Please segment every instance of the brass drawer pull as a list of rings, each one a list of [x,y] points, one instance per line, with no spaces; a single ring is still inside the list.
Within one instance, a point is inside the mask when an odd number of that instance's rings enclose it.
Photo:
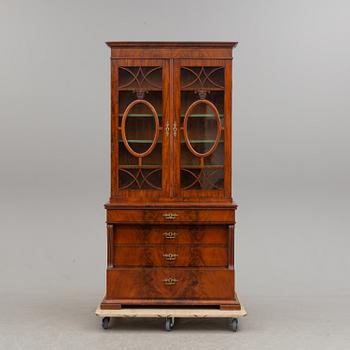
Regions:
[[[170,286],[174,285],[179,281],[175,278],[169,278],[171,277],[164,279],[163,282],[165,285]]]
[[[163,234],[164,238],[169,239],[175,239],[175,238],[177,234],[176,232],[164,232]]]
[[[171,253],[165,253],[167,254],[163,254],[163,257],[166,258],[164,259],[168,261],[172,261],[176,260],[176,259],[178,255],[179,254]]]
[[[163,217],[168,220],[173,220],[179,215],[175,213],[166,213],[162,215],[164,216]]]
[[[175,238],[177,234],[176,232],[163,232],[163,234],[164,238],[169,239],[175,239]]]

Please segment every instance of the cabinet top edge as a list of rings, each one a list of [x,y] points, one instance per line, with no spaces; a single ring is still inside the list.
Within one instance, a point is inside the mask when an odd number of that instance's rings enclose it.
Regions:
[[[188,47],[201,47],[224,48],[233,48],[237,46],[238,42],[223,42],[215,41],[211,42],[201,41],[190,42],[180,41],[110,41],[105,44],[111,48],[128,47],[132,48],[137,47],[141,48],[149,47],[153,48],[158,47],[165,48]]]
[[[235,201],[223,202],[205,202],[207,201],[199,202],[144,202],[140,203],[136,202],[126,202],[110,201],[104,205],[105,209],[158,209],[156,210],[162,209],[166,210],[171,209],[197,209],[195,210],[204,209],[216,209],[220,210],[225,209],[237,209],[238,205]]]

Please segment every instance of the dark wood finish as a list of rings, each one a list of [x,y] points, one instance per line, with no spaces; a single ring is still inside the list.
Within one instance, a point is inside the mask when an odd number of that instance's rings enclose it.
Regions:
[[[118,310],[122,308],[122,304],[116,301],[112,300],[104,299],[100,305],[101,309],[109,309]]]
[[[195,306],[200,308],[208,306],[210,307],[221,308],[221,304],[227,310],[240,310],[241,308],[238,298],[226,300],[220,299],[187,299],[152,299],[149,298],[145,299],[110,299],[104,298],[101,303],[101,309],[120,309],[124,307],[144,305],[145,306],[157,306],[171,308],[175,308],[180,306],[189,307]]]
[[[219,306],[221,311],[222,310],[235,310],[240,309],[240,305],[238,304],[221,304]]]
[[[224,310],[239,309],[240,305],[235,293],[234,270],[234,232],[236,203],[232,199],[232,169],[231,165],[232,145],[231,117],[232,101],[232,49],[238,44],[234,42],[108,42],[111,52],[111,192],[109,201],[105,206],[107,214],[107,293],[100,307],[104,309],[116,309],[128,305],[165,305],[169,307],[178,305],[199,306],[212,305]]]
[[[140,58],[144,59],[153,58],[159,58],[159,57],[168,59],[183,58],[201,58],[212,59],[217,58],[228,59],[232,59],[232,48],[236,46],[238,42],[160,42],[107,42],[107,44],[111,49],[111,59],[132,58]]]
[[[234,215],[234,211],[229,209],[224,210],[211,208],[211,209],[198,208],[197,210],[193,209],[148,209],[130,210],[126,209],[122,210],[109,210],[107,213],[107,223],[153,223],[163,224],[186,223],[210,223],[217,224],[219,223],[234,224],[235,220]]]
[[[112,61],[112,98],[111,117],[112,137],[111,149],[112,157],[111,166],[112,164],[111,174],[112,178],[111,183],[111,194],[110,201],[111,203],[115,201],[120,202],[124,201],[128,202],[132,202],[133,198],[140,201],[140,198],[147,198],[153,201],[169,197],[170,186],[169,181],[169,152],[168,152],[170,140],[164,133],[165,126],[169,121],[170,108],[169,103],[169,90],[170,86],[169,81],[170,76],[169,67],[169,61],[160,59],[134,59],[119,59],[116,61]],[[119,173],[120,165],[117,160],[119,152],[119,141],[123,141],[126,137],[124,128],[126,124],[122,124],[124,118],[119,123],[119,118],[121,103],[119,96],[119,71],[120,67],[152,67],[157,66],[162,68],[161,107],[162,122],[158,129],[154,138],[162,142],[162,181],[163,185],[160,191],[145,189],[138,190],[136,198],[134,190],[120,190],[118,186],[119,182]],[[146,104],[151,105],[152,114],[156,111],[153,105],[146,101]],[[131,104],[138,100],[142,103],[143,100],[138,99],[135,93],[135,98]]]
[[[113,267],[114,261],[113,263],[114,255],[114,243],[113,245],[114,240],[113,233],[114,235],[113,229],[113,225],[109,224],[107,224],[107,267],[109,268]]]
[[[114,244],[118,246],[123,244],[146,245],[151,244],[174,245],[189,244],[194,245],[199,244],[203,245],[207,244],[214,245],[222,245],[227,246],[228,239],[227,232],[227,227],[224,225],[220,226],[214,225],[120,225],[116,226],[114,232]]]
[[[237,46],[238,42],[227,42],[197,41],[191,42],[189,41],[185,42],[169,41],[121,41],[113,42],[115,41],[105,42],[111,48],[118,48],[123,47],[135,49],[144,48],[149,48],[153,49],[160,48],[184,48],[186,47],[192,49],[204,48],[208,50],[210,48],[230,48],[230,55],[232,52],[232,48]],[[159,51],[157,57],[161,56]],[[136,51],[132,51],[130,53],[132,54]]]
[[[231,270],[206,268],[206,269],[160,268],[154,269],[152,268],[134,269],[121,268],[107,271],[108,282],[106,299],[112,299],[184,299],[201,300],[205,299],[226,300],[234,299],[234,274]],[[170,279],[174,280],[172,285]]]
[[[202,246],[170,245],[153,246],[148,244],[143,246],[119,246],[115,248],[114,265],[116,267],[129,267],[133,266],[138,267],[153,267],[151,266],[160,267],[223,267],[227,266],[227,247],[219,247],[214,245]]]
[[[229,269],[233,269],[234,267],[234,225],[229,225],[228,236],[228,260],[229,264],[228,267]]]

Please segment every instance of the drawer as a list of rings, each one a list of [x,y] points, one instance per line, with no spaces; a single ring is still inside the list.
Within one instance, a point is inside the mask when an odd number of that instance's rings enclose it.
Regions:
[[[168,224],[181,223],[208,223],[213,224],[218,223],[233,224],[235,213],[233,209],[227,209],[217,208],[207,209],[200,208],[196,209],[107,209],[107,223],[158,223]]]
[[[161,268],[157,269],[147,268],[141,269],[113,269],[107,271],[107,292],[106,299],[152,299],[156,300],[165,299],[216,300],[227,300],[234,299],[234,271],[222,269],[195,269]]]
[[[161,225],[157,226],[149,225],[118,225],[114,227],[114,244],[194,244],[227,244],[228,236],[228,230],[227,226],[211,225]]]
[[[197,247],[182,245],[173,245],[171,246],[154,246],[156,247],[144,246],[119,246],[114,248],[114,265],[118,267],[121,266],[164,266],[203,267],[222,267],[227,266],[227,251],[226,247],[216,247],[210,246],[204,247],[197,246]]]

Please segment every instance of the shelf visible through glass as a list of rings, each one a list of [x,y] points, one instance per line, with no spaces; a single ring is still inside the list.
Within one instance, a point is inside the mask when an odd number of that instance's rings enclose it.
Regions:
[[[154,141],[152,140],[127,140],[128,143],[151,143]],[[216,141],[214,140],[189,140],[191,144],[192,143],[213,143]],[[156,143],[162,143],[162,140],[160,139],[156,141],[158,142]],[[219,140],[219,143],[223,143],[224,142],[223,140]],[[181,140],[181,143],[185,143],[185,141],[183,140]],[[124,140],[119,140],[120,143],[124,142],[122,141]]]
[[[215,118],[215,115],[213,114],[190,114],[190,117],[205,118]],[[141,117],[139,118],[148,117],[152,118],[154,117],[153,114],[143,114],[131,113],[133,114],[128,114],[128,117]],[[186,116],[183,113],[180,115],[182,119],[183,118]],[[219,114],[219,117],[222,118],[224,117],[224,114]],[[157,113],[158,117],[162,117],[162,114],[158,114]],[[124,114],[119,114],[119,117],[122,117],[123,115]]]
[[[132,165],[128,164],[129,165],[123,164],[119,165],[120,168],[133,168],[137,169],[138,168],[158,168],[162,166],[159,164],[144,164],[140,166],[136,164]],[[202,165],[204,166],[198,165],[181,165],[181,168],[223,168],[224,166],[224,164],[211,164],[209,165]]]

